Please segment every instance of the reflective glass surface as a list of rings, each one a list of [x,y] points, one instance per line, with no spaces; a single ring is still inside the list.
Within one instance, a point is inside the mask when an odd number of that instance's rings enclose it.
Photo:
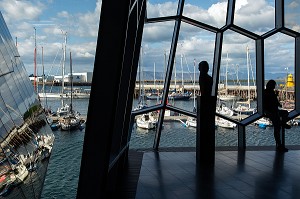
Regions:
[[[0,105],[0,197],[11,198],[40,198],[41,193],[54,140],[54,135],[50,127],[47,123],[46,117],[43,109],[39,101],[25,70],[11,36],[0,12]]]

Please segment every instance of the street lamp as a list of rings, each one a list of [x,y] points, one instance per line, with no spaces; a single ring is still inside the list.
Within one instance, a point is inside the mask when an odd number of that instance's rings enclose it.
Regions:
[[[288,67],[285,68],[286,72],[286,76],[285,87],[285,99],[287,99],[287,93],[288,79]]]

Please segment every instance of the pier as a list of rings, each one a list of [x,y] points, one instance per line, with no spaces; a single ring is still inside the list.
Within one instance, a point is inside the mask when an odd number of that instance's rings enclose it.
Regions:
[[[247,100],[248,98],[248,92],[250,92],[250,96],[249,94],[251,100],[255,100],[256,98],[256,86],[249,86],[249,87],[245,85],[240,86],[238,85],[229,85],[228,84],[227,89],[224,84],[219,84],[218,93],[221,95],[226,93],[229,95],[241,96],[242,100]],[[140,94],[140,88],[144,90],[146,94],[147,93],[152,93],[155,89],[158,93],[162,93],[164,88],[164,84],[160,83],[161,84],[154,84],[152,80],[152,82],[146,81],[143,86],[142,84],[141,87],[138,82],[137,82],[135,86],[134,97],[138,98]],[[195,86],[190,82],[186,83],[185,81],[183,88],[181,82],[176,83],[176,90],[179,91],[194,93],[194,89],[195,89],[195,93],[196,95],[200,95],[200,88],[198,82],[196,82]],[[278,90],[278,96],[280,101],[287,100],[293,100],[295,99],[294,90],[293,88],[289,88],[287,89],[281,86]],[[171,84],[170,86],[170,90],[174,90],[175,88],[175,84]]]

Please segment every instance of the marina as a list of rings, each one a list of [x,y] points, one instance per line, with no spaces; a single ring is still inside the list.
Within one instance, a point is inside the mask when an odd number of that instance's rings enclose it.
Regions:
[[[256,86],[250,86],[248,89],[248,86],[242,85],[243,86],[229,85],[228,84],[227,89],[225,89],[223,84],[220,84],[219,87],[218,91],[220,94],[228,92],[228,95],[240,96],[242,101],[243,100],[247,99],[248,95],[248,91],[250,90],[250,98],[255,100],[256,96]],[[156,93],[162,93],[164,84],[154,84],[149,82],[146,84],[144,84],[144,89],[145,93],[150,93],[154,91],[152,90],[156,90]],[[289,99],[294,99],[294,91],[292,87],[287,90],[287,89],[280,87],[276,90],[278,90],[280,99],[288,98]],[[187,92],[192,93],[194,92],[194,86],[192,83],[188,84],[185,83],[184,88],[183,90]],[[135,87],[135,91],[134,94],[135,98],[139,98],[139,87],[138,82]],[[200,95],[200,90],[199,85],[196,81],[195,91],[196,95]],[[182,90],[182,89],[179,84],[178,86],[177,84],[176,90]],[[170,90],[171,90],[175,89],[175,85],[170,85]],[[280,82],[279,79],[278,82]]]
[[[298,12],[299,4],[287,1],[240,2],[232,1],[216,1],[201,3],[194,1],[161,1],[86,1],[82,4],[70,1],[5,1],[0,4],[4,6],[0,13],[0,82],[0,98],[0,198],[13,199],[31,198],[36,199],[82,199],[90,198],[155,199],[182,198],[186,199],[299,198],[300,194],[298,182],[300,167],[297,160],[300,154],[299,132],[300,126],[298,81],[300,77],[298,69],[300,47],[298,39],[300,35]],[[270,99],[264,89],[272,79],[278,82],[274,91]],[[202,74],[208,72],[202,69],[203,60],[211,77],[202,81]],[[278,107],[285,115],[270,114]],[[272,99],[277,103],[269,110],[267,105],[272,105]],[[201,93],[199,86],[198,77],[201,82]]]
[[[41,199],[53,198],[76,198],[76,192],[78,180],[81,156],[85,130],[76,130],[71,133],[58,130],[54,132],[56,139],[53,147],[51,159],[49,164]],[[162,132],[161,141],[161,148],[176,147],[196,147],[196,128],[192,127],[187,127],[175,119],[181,119],[183,122],[188,117],[184,116],[175,117],[171,116],[166,118]],[[274,147],[273,127],[268,127],[264,129],[254,124],[246,127],[247,129],[247,146],[263,146]],[[156,129],[147,130],[139,128],[134,123],[130,140],[130,149],[148,150],[152,148],[155,135]],[[237,129],[216,128],[216,146],[219,147],[223,146],[228,147],[232,147],[237,146]],[[286,131],[286,144],[289,148],[290,145],[299,145],[299,126],[293,126],[292,128]],[[75,105],[82,114],[82,118],[87,115],[88,99],[74,100]],[[193,107],[193,100],[177,102],[178,106],[184,107],[189,110]],[[56,100],[48,101],[50,107],[56,108],[61,104]],[[138,101],[134,99],[134,106],[137,105]],[[59,172],[63,170],[63,173]]]

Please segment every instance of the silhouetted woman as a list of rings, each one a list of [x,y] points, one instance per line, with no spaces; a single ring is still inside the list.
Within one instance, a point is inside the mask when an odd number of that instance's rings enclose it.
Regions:
[[[208,76],[209,66],[207,61],[201,61],[198,66],[199,72],[200,70],[199,80],[199,84],[200,88],[201,96],[211,96],[213,80],[211,76],[209,74]]]
[[[289,150],[288,149],[284,147],[281,139],[280,134],[281,127],[288,129],[292,128],[291,127],[291,126],[285,123],[288,121],[288,112],[289,111],[280,109],[278,108],[282,106],[281,105],[278,100],[277,95],[277,94],[274,89],[275,89],[276,83],[276,82],[272,79],[268,81],[266,85],[266,89],[264,91],[264,106],[265,114],[272,122],[274,129],[274,136],[276,144],[276,150],[282,152],[286,152]]]

